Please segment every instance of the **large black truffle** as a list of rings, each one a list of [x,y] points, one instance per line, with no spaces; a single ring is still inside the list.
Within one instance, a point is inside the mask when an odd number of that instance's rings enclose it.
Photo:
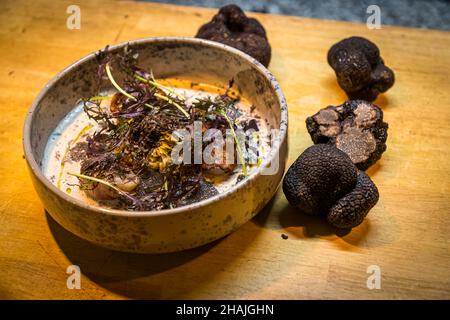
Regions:
[[[339,85],[346,92],[350,99],[362,99],[370,101],[375,100],[379,93],[385,92],[394,84],[395,78],[393,71],[385,65],[378,48],[373,42],[361,37],[350,37],[339,42],[333,45],[328,52],[328,63],[335,71]]]
[[[358,170],[347,155],[332,145],[319,144],[310,147],[303,152],[287,171],[283,181],[283,191],[289,203],[303,213],[311,215],[325,216],[330,224],[338,228],[351,228],[360,224],[369,211],[378,201],[378,189],[364,172]]]
[[[381,109],[375,105],[367,101],[361,100],[350,100],[339,106],[329,106],[323,109],[306,119],[307,129],[312,139],[315,144],[324,143],[335,145],[339,149],[346,152],[355,165],[361,170],[365,170],[381,158],[382,153],[387,149],[386,145],[388,125],[383,119],[383,113]]]
[[[196,37],[219,42],[236,48],[250,55],[267,67],[269,64],[271,56],[271,48],[268,42],[265,29],[256,19],[247,17],[240,7],[236,5],[226,5],[220,9],[210,22],[203,25],[198,31]]]
[[[362,223],[363,220],[372,207],[376,204],[379,198],[378,189],[369,177],[363,171],[359,171],[356,185],[354,189],[336,202],[331,208],[327,216],[327,221],[332,225],[341,228],[351,228]]]

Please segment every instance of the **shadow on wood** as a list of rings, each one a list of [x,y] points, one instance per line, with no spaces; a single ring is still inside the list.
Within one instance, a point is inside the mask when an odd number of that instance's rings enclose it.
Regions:
[[[145,299],[171,299],[189,295],[189,292],[201,290],[203,285],[207,285],[216,273],[220,272],[243,252],[261,230],[260,225],[264,224],[270,210],[272,200],[253,220],[247,223],[232,234],[206,245],[196,248],[179,252],[158,254],[137,254],[120,252],[97,246],[74,235],[62,227],[46,212],[47,221],[50,229],[56,241],[63,252],[72,263],[80,267],[82,274],[97,284],[113,292],[130,298]],[[184,279],[183,284],[171,285],[173,279]],[[214,251],[213,255],[210,251]]]
[[[287,204],[280,212],[279,217],[280,224],[284,229],[288,230],[290,235],[299,238],[317,238],[315,237],[325,238],[331,240],[336,240],[336,238],[340,238],[349,245],[357,247],[365,238],[370,228],[369,222],[366,218],[361,225],[352,229],[340,229],[329,225],[324,217],[313,216],[307,215],[297,211],[297,209]],[[346,249],[346,246],[341,246],[342,249]]]
[[[319,217],[307,215],[300,212],[295,208],[289,205],[285,205],[281,210],[279,216],[280,225],[284,228],[290,228],[290,231],[294,231],[291,227],[296,227],[296,229],[294,235],[299,238],[307,238],[325,236],[329,236],[334,234],[339,230],[329,225],[323,217]]]

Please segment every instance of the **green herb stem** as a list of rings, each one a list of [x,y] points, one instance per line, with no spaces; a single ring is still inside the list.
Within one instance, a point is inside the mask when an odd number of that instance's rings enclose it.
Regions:
[[[234,129],[234,125],[230,118],[228,116],[225,111],[223,111],[220,113],[224,116],[228,123],[230,127],[234,140],[235,140],[237,152],[241,162],[244,176],[247,176],[248,174],[247,168],[242,150],[237,136]]]
[[[81,174],[73,173],[69,172],[66,174],[73,176],[75,176],[79,178],[88,180],[102,184],[114,190],[120,194],[126,197],[132,201],[134,204],[136,201],[136,199],[131,196],[126,192],[117,187],[110,183],[101,179]]]
[[[94,96],[88,99],[90,100],[87,101],[94,101],[105,100],[110,99],[113,97],[109,96]]]
[[[190,116],[187,112],[187,111],[183,109],[180,105],[171,99],[158,93],[156,93],[153,95],[168,102],[176,107],[188,118],[190,118]]]
[[[152,80],[148,79],[146,79],[138,75],[134,74],[134,77],[139,80],[143,82],[151,84],[156,87],[162,90],[163,91],[168,91],[169,93],[174,95],[179,98],[179,99],[184,101],[186,99],[180,94],[179,94],[172,89],[166,86],[160,84],[153,78],[153,74],[152,76]]]
[[[105,68],[109,79],[115,88],[121,93],[127,97],[135,101],[137,101],[137,99],[133,96],[120,87],[114,79],[111,72],[109,64],[106,64]]]

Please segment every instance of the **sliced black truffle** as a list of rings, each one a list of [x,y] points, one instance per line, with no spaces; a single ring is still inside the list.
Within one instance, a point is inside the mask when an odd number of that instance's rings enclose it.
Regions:
[[[339,106],[329,106],[321,110],[312,116],[308,117],[306,121],[307,129],[312,139],[315,144],[323,143],[335,145],[339,149],[347,153],[354,164],[361,170],[365,170],[381,158],[382,153],[386,150],[386,145],[388,124],[383,121],[383,113],[381,109],[372,103],[362,100],[350,100]]]
[[[181,201],[182,205],[186,205],[199,202],[203,200],[207,199],[220,193],[218,192],[217,188],[212,184],[207,182],[201,181],[198,190],[190,196],[186,198]]]
[[[378,48],[373,42],[361,37],[350,37],[339,42],[333,45],[328,52],[328,63],[335,71],[339,85],[346,92],[350,99],[362,99],[370,101],[375,100],[379,93],[385,92],[394,84],[395,78],[393,71],[385,65]]]
[[[283,191],[289,203],[303,213],[311,215],[325,216],[330,224],[339,228],[351,228],[360,224],[369,211],[376,203],[378,199],[378,191],[374,184],[364,172],[358,170],[347,154],[331,145],[323,144],[317,144],[306,149],[289,168],[283,180]]]
[[[196,37],[219,42],[236,48],[252,56],[262,64],[267,67],[270,61],[271,55],[271,49],[267,39],[266,32],[262,25],[256,19],[247,17],[240,7],[236,5],[226,5],[220,9],[210,22],[203,25],[198,31]]]

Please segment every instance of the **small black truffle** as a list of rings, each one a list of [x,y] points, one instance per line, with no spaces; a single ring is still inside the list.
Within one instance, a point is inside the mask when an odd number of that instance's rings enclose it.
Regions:
[[[198,31],[196,37],[219,42],[236,48],[248,54],[253,57],[266,67],[269,65],[271,54],[271,48],[268,42],[265,29],[256,19],[247,17],[240,7],[231,4],[221,8],[211,21],[203,25]]]
[[[213,184],[206,182],[202,181],[201,180],[199,189],[194,193],[188,197],[183,199],[179,202],[183,205],[186,205],[196,203],[214,196],[220,193],[218,191],[216,188]]]
[[[382,153],[387,149],[386,145],[388,124],[383,121],[383,113],[381,109],[372,103],[362,100],[350,100],[339,106],[329,106],[323,109],[306,119],[307,129],[312,139],[315,144],[323,143],[335,145],[339,149],[346,152],[355,165],[361,170],[365,170],[381,158]]]
[[[310,147],[303,152],[288,170],[283,181],[283,191],[289,203],[303,213],[320,216],[325,216],[330,224],[338,228],[351,228],[360,224],[369,211],[376,203],[378,199],[378,189],[364,172],[358,170],[346,153],[331,145],[319,144]]]
[[[328,63],[335,71],[339,85],[346,92],[350,99],[362,99],[370,101],[375,100],[379,93],[387,91],[395,83],[395,77],[393,71],[385,65],[378,48],[373,42],[361,37],[350,37],[339,42],[333,45],[328,52]]]

